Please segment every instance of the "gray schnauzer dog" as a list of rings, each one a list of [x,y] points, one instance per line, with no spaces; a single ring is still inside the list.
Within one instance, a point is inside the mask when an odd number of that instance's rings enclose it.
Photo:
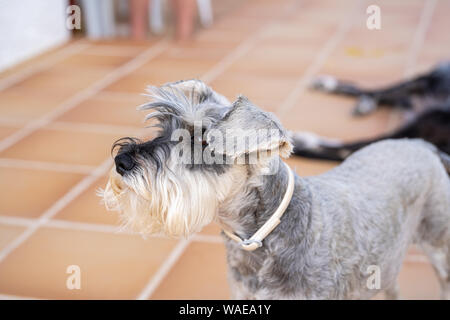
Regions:
[[[213,221],[221,225],[226,246],[230,285],[235,299],[368,299],[383,289],[389,298],[397,298],[396,279],[409,245],[415,243],[421,245],[429,256],[440,280],[443,298],[450,298],[450,180],[445,168],[450,169],[449,158],[422,140],[387,140],[373,144],[355,153],[334,169],[319,176],[302,178],[294,174],[281,159],[289,156],[292,149],[290,135],[272,114],[262,111],[242,95],[233,104],[200,81],[187,80],[148,89],[153,100],[140,108],[154,110],[147,118],[157,118],[160,131],[156,138],[146,141],[130,138],[121,139],[113,146],[118,150],[103,197],[108,208],[119,211],[126,225],[144,234],[163,234],[171,236],[188,236]],[[378,285],[369,281],[374,274],[378,276]],[[272,134],[258,134],[267,129]],[[236,143],[245,135],[244,143]]]

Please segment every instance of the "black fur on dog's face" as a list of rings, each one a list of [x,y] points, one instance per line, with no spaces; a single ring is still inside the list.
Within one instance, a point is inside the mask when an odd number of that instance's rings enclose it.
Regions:
[[[173,148],[183,146],[185,151],[190,149],[190,161],[185,161],[186,168],[212,170],[218,173],[223,172],[227,166],[223,160],[224,165],[210,164],[193,160],[197,153],[203,153],[208,147],[206,140],[207,131],[213,124],[218,122],[230,108],[228,101],[214,92],[201,82],[192,80],[187,82],[191,84],[194,91],[184,91],[177,87],[184,82],[172,84],[159,88],[151,87],[151,97],[156,98],[154,102],[141,105],[140,110],[156,110],[147,116],[145,120],[156,119],[158,123],[154,126],[160,129],[156,137],[147,141],[131,137],[125,137],[118,140],[112,145],[112,154],[116,151],[115,164],[117,172],[123,176],[132,174],[141,166],[152,165],[154,175],[159,174],[164,168]],[[182,132],[181,136],[177,136],[177,131]]]

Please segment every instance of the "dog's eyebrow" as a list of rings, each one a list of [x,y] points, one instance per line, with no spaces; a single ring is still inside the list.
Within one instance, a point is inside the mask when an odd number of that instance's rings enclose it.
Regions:
[[[141,140],[137,138],[133,137],[122,137],[114,142],[111,148],[111,155],[113,154],[115,149],[118,148],[119,148],[119,152],[121,148],[134,145],[141,143]]]
[[[181,115],[187,111],[187,109],[193,110],[193,106],[184,93],[184,92],[177,88],[171,87],[160,87],[150,86],[146,89],[149,94],[145,94],[145,96],[149,97],[155,101],[146,103],[138,107],[141,110],[145,110],[152,109],[160,107],[161,108],[166,109],[166,111]]]

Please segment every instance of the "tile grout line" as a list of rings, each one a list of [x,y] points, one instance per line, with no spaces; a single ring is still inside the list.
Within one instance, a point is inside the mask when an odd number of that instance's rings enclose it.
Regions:
[[[74,231],[85,231],[118,235],[133,235],[140,236],[139,234],[130,231],[124,230],[119,226],[82,222],[72,221],[57,219],[51,219],[41,226]],[[195,234],[187,239],[192,242],[215,243],[223,243],[221,236],[199,234]],[[0,216],[0,223],[22,226],[32,224],[33,219],[20,218],[16,219],[8,217]],[[167,237],[155,235],[147,238],[165,239],[170,240]],[[31,220],[31,222],[27,221],[22,220]]]
[[[27,218],[14,216],[9,216],[1,215],[0,218],[0,224],[3,224],[12,226],[16,226],[27,227],[31,225],[35,222],[36,219],[31,218]]]
[[[48,227],[60,229],[65,229],[75,231],[79,230],[83,231],[87,231],[110,234],[121,235],[140,235],[129,231],[124,231],[118,226],[114,226],[110,225],[85,222],[72,221],[57,219],[51,219],[46,222],[42,227]],[[222,238],[219,236],[199,234],[195,234],[188,238],[189,241],[211,243],[222,243]],[[5,217],[0,216],[0,223],[3,222],[7,224],[16,225],[26,225],[32,223],[27,221],[21,221],[25,218],[21,218],[17,221],[8,217],[4,218]],[[170,239],[163,236],[152,236],[149,238],[164,239]]]
[[[265,30],[259,29],[255,35],[251,37],[244,41],[237,47],[228,55],[218,63],[214,66],[202,76],[199,78],[206,83],[210,83],[220,75],[225,72],[227,68],[231,66],[235,61],[247,53],[261,38],[265,32],[266,27]]]
[[[196,234],[192,236],[192,241],[195,241],[209,243],[224,244],[224,241],[222,237],[218,235],[210,235],[200,234]]]
[[[164,261],[157,271],[152,277],[138,296],[136,300],[145,300],[149,298],[162,282],[175,264],[176,264],[181,256],[184,252],[188,245],[190,244],[191,240],[181,239],[176,245],[174,249],[172,249],[168,257]]]
[[[37,130],[52,122],[56,118],[72,109],[82,102],[91,97],[116,81],[122,78],[123,76],[132,72],[151,59],[163,52],[168,46],[168,40],[162,40],[156,44],[153,45],[142,53],[104,76],[78,93],[70,97],[49,112],[37,119],[27,124],[22,128],[0,141],[0,152],[5,150]]]
[[[409,77],[414,71],[414,67],[417,61],[419,53],[423,46],[427,32],[431,23],[432,18],[437,4],[437,0],[425,0],[424,9],[423,7],[422,12],[418,26],[414,35],[413,42],[409,51],[406,61],[406,65],[404,73],[404,77]]]
[[[93,133],[106,134],[111,134],[124,133],[129,134],[146,128],[144,127],[131,126],[121,125],[114,125],[99,123],[73,122],[67,121],[54,121],[48,125],[49,130],[50,129],[62,131],[72,131]]]
[[[53,121],[45,127],[51,130],[66,131],[73,131],[85,133],[113,134],[122,132],[129,134],[134,131],[138,131],[146,128],[145,127],[141,127],[129,125],[111,124],[100,123],[96,123],[73,121]],[[26,124],[26,120],[22,120],[15,118],[6,118],[0,116],[0,125],[3,126],[15,129],[19,129]]]
[[[410,77],[414,71],[414,67],[417,61],[419,53],[422,49],[425,40],[426,34],[430,26],[432,17],[434,13],[437,4],[437,0],[424,0],[424,6],[421,13],[417,27],[415,31],[413,39],[412,44],[407,53],[406,62],[404,72],[404,77]],[[401,113],[398,109],[394,108],[392,113],[389,117],[387,122],[387,126],[388,130],[392,129],[401,115]]]
[[[131,99],[137,99],[136,93],[131,92],[119,91],[109,91],[106,90],[99,92],[96,96],[97,99],[104,99],[106,100],[111,99],[118,100],[116,99],[121,99],[125,101],[129,101]]]
[[[129,46],[119,46],[99,44],[97,45],[95,42],[88,52],[83,52],[83,54],[92,56],[109,57],[123,57],[123,58],[135,56],[135,55],[140,53],[135,49],[138,48],[138,49],[141,47]]]
[[[271,21],[259,28],[257,30],[254,35],[248,38],[243,41],[230,53],[226,57],[220,61],[202,76],[199,78],[206,83],[210,83],[223,73],[236,61],[250,51],[264,36],[267,32],[273,25],[277,23],[280,17],[276,16],[278,17],[271,19]],[[287,5],[285,7],[279,15],[283,15],[291,13],[301,2],[297,1]]]
[[[73,221],[57,219],[50,219],[40,226],[75,231],[83,231],[121,235],[140,235],[129,231],[121,231],[121,227],[112,225],[95,223]],[[0,224],[23,227],[28,227],[34,224],[39,218],[31,218],[8,216],[0,215]],[[188,239],[195,242],[214,243],[223,243],[222,238],[218,235],[194,234]],[[152,236],[152,238],[165,239],[170,239],[163,236]]]
[[[354,21],[351,18],[356,14],[357,9],[361,7],[362,0],[357,0],[349,13],[344,18],[343,22],[339,23],[339,27],[336,32],[332,35],[316,55],[312,63],[301,76],[287,97],[283,102],[276,110],[275,112],[280,119],[293,107],[308,85],[312,77],[318,72],[325,62],[328,57],[345,36],[353,25]]]
[[[85,175],[91,173],[95,168],[95,166],[86,165],[70,164],[55,162],[40,161],[19,159],[13,158],[0,158],[0,168],[8,168],[25,169],[36,170],[49,171],[71,173],[77,174],[81,174]]]
[[[263,36],[266,32],[266,31],[281,18],[277,16],[268,23],[259,28],[254,35],[244,40],[234,49],[201,77],[199,78],[206,83],[210,83],[220,75],[238,59],[248,52]],[[170,266],[166,272],[167,265],[165,264],[166,260],[162,265],[155,276],[151,278],[149,282],[137,298],[139,300],[148,299],[157,288],[171,268],[182,254],[189,243],[185,243],[183,239],[179,241],[180,248],[178,246],[171,252],[174,252],[174,257],[175,261],[170,262]],[[300,2],[293,2],[293,4],[286,5],[281,14],[293,12],[292,7],[297,6]],[[163,267],[163,270],[160,272]]]
[[[81,40],[76,40],[64,48],[62,48],[50,56],[40,63],[18,71],[0,80],[0,92],[37,73],[46,69],[68,57],[77,53],[87,48],[91,45]]]

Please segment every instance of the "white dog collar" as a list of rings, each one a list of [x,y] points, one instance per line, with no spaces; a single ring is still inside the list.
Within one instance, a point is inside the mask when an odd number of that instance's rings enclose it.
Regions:
[[[288,185],[284,196],[279,206],[272,216],[259,228],[253,236],[248,239],[243,240],[238,236],[232,232],[223,229],[224,233],[233,240],[239,243],[242,249],[249,251],[252,251],[262,246],[262,242],[276,227],[281,221],[280,220],[289,204],[291,200],[293,194],[294,188],[294,175],[292,171],[287,164],[283,162],[283,163],[288,171]]]

